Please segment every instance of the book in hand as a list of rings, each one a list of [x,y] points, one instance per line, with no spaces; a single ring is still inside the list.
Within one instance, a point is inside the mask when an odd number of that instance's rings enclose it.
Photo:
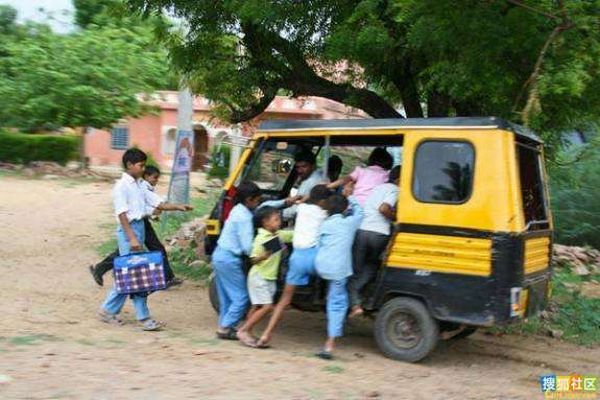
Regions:
[[[262,244],[265,250],[271,252],[271,253],[275,253],[283,249],[283,246],[279,237],[275,237],[267,241]]]

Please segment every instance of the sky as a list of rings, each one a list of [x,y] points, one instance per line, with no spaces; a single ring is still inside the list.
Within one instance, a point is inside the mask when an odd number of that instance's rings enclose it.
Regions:
[[[9,5],[18,10],[18,17],[19,21],[30,20],[38,22],[47,22],[56,32],[65,33],[73,30],[73,10],[72,0],[0,0],[0,5]],[[48,20],[46,13],[52,14],[52,19]],[[44,8],[45,12],[40,11],[40,8]]]

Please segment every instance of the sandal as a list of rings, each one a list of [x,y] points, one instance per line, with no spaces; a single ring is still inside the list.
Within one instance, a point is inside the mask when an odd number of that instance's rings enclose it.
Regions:
[[[257,348],[257,342],[255,338],[248,334],[244,334],[240,335],[238,331],[237,336],[237,337],[241,344],[245,346],[253,348]]]
[[[332,352],[324,349],[322,349],[322,350],[316,353],[315,356],[322,359],[327,360],[331,360],[333,359],[333,355]]]
[[[121,326],[123,325],[123,321],[115,314],[111,314],[103,310],[98,312],[98,317],[101,321],[105,323],[114,325]]]
[[[154,320],[155,319],[149,319],[140,322],[143,322],[142,329],[144,331],[157,331],[163,328],[165,325],[163,322]]]
[[[226,340],[240,340],[237,336],[237,332],[235,329],[231,328],[226,332],[221,332],[217,331],[216,334],[219,339]]]

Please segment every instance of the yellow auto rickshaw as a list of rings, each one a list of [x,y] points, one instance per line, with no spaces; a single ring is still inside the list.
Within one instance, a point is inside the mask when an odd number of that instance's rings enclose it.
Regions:
[[[495,117],[479,118],[309,120],[265,121],[246,145],[238,164],[226,182],[221,196],[208,221],[207,249],[210,254],[231,207],[237,183],[247,179],[257,182],[268,198],[279,199],[292,194],[297,180],[293,164],[294,153],[307,148],[317,154],[321,167],[326,170],[329,157],[336,154],[343,160],[345,172],[360,163],[374,147],[385,147],[402,166],[393,232],[376,279],[368,286],[363,307],[376,316],[374,334],[377,344],[387,357],[415,363],[432,351],[443,332],[454,332],[464,337],[478,328],[518,322],[543,310],[547,303],[550,287],[551,270],[552,220],[549,206],[542,140],[524,128]],[[301,310],[320,310],[324,304],[322,283],[317,279],[298,291],[293,304]],[[285,261],[280,269],[282,280],[286,269]],[[218,307],[213,286],[211,300]]]

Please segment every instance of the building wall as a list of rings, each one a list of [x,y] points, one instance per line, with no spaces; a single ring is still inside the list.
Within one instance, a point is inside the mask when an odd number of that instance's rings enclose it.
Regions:
[[[194,100],[194,129],[203,129],[207,132],[209,149],[228,135],[237,135],[250,136],[257,128],[261,120],[272,119],[322,119],[345,118],[362,118],[367,117],[364,113],[327,99],[319,98],[292,99],[278,96],[261,115],[250,122],[234,126],[219,122],[210,116],[211,103],[206,99],[198,96]],[[177,119],[177,92],[164,91],[155,93],[155,100],[150,102],[160,110],[157,115],[148,115],[138,118],[130,118],[115,126],[127,127],[129,132],[129,147],[135,146],[150,154],[164,170],[172,166],[173,159],[174,141],[176,137]],[[123,149],[111,149],[111,134],[110,130],[91,129],[85,136],[85,153],[91,166],[120,166]]]

